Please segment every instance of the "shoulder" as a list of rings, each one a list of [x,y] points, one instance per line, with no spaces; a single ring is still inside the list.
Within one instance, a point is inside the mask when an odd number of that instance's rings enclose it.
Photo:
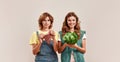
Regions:
[[[57,31],[53,30],[55,33],[59,33]]]
[[[59,31],[59,34],[62,34],[62,31]]]
[[[80,30],[81,33],[86,34],[86,31],[84,30]]]
[[[35,30],[32,34],[32,35],[36,35],[36,31]]]
[[[34,36],[36,36],[38,32],[39,35],[40,31],[38,30],[35,31],[31,34]]]

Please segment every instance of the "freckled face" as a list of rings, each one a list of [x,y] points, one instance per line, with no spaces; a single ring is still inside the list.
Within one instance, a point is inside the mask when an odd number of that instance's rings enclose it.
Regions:
[[[76,24],[76,18],[73,16],[71,16],[67,18],[67,23],[70,28],[74,28]]]

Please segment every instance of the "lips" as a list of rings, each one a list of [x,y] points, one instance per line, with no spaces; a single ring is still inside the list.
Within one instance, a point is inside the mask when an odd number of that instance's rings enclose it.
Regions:
[[[69,24],[69,26],[75,26],[75,24]]]
[[[43,25],[48,26],[50,24],[45,24]]]

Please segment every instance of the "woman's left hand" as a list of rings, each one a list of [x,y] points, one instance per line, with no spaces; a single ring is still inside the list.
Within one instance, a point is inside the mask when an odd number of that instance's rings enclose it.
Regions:
[[[51,30],[49,32],[53,40],[54,38],[55,40],[55,31]]]
[[[80,47],[76,44],[69,44],[67,45],[71,48],[75,48]]]

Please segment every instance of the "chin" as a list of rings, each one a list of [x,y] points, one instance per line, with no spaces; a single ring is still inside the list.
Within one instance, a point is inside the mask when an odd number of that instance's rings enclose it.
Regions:
[[[70,28],[74,28],[76,26],[70,26]]]

